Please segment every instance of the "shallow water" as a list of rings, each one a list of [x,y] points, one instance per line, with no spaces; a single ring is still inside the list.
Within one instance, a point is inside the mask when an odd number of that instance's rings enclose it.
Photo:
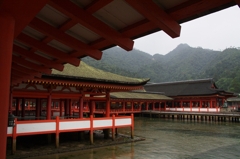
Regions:
[[[190,121],[162,119],[139,118],[135,118],[135,135],[145,137],[147,140],[138,142],[99,148],[97,149],[85,150],[67,153],[38,157],[34,157],[34,159],[80,159],[78,158],[87,159],[193,159],[191,158],[198,159],[231,159],[240,158],[240,123],[220,122]],[[119,132],[130,134],[130,128],[128,129],[119,129]]]

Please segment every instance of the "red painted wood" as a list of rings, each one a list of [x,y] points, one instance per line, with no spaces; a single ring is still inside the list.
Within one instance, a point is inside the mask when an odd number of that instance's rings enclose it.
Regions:
[[[41,56],[36,54],[32,51],[29,51],[20,47],[16,45],[13,45],[13,51],[17,53],[25,58],[27,58],[42,64],[47,67],[49,68],[53,68],[57,70],[62,71],[64,67],[61,63],[58,63],[54,61],[47,59]]]
[[[170,16],[164,11],[156,5],[153,1],[137,0],[126,0],[127,2],[141,14],[143,15],[166,33],[173,38],[181,36],[180,35],[181,26]]]
[[[13,16],[16,22],[16,26],[14,29],[14,37],[17,37],[21,32],[35,16],[45,5],[49,0],[41,0],[37,1],[27,0],[2,0],[0,7],[0,10],[8,12],[9,14]]]
[[[85,9],[87,12],[92,13],[96,12],[97,11],[107,5],[113,1],[114,0],[94,0],[91,4],[90,2],[90,6],[89,4]]]
[[[34,75],[36,77],[40,77],[43,75],[41,73],[27,68],[19,65],[15,63],[12,63],[12,68],[13,70],[17,70],[21,72],[28,72],[30,74]]]
[[[35,48],[36,49],[48,54],[48,55],[60,60],[64,63],[67,62],[75,66],[79,66],[80,62],[80,60],[76,58],[71,56],[72,55],[66,54],[66,53],[54,48],[31,37],[22,33],[17,37],[17,41],[18,40],[30,46]]]
[[[105,117],[110,117],[110,92],[107,91],[106,94],[106,112]]]
[[[47,111],[46,114],[47,112],[46,119],[49,120],[51,119],[51,107],[52,101],[51,92],[48,97],[47,107]]]
[[[55,39],[76,50],[78,51],[71,54],[71,56],[77,57],[81,57],[85,55],[89,56],[95,59],[100,60],[102,56],[102,52],[74,38],[67,34],[63,31],[59,30],[48,24],[44,22],[37,18],[34,18],[30,24],[28,25],[31,26],[33,28],[42,32],[53,39]]]
[[[77,21],[84,26],[101,36],[105,38],[109,41],[119,46],[128,51],[132,50],[134,42],[129,38],[124,36],[123,35],[107,25],[92,15],[80,8],[78,6],[67,0],[60,0],[62,1],[55,0],[51,0],[49,3],[51,6],[62,12],[71,18]]]
[[[13,56],[12,59],[14,63],[20,64],[27,67],[32,69],[38,72],[46,73],[47,74],[51,74],[51,69],[35,64],[22,58],[15,56]]]
[[[13,44],[14,31],[13,33],[15,23],[14,19],[8,14],[4,12],[0,9],[0,37],[0,89],[1,87],[0,96],[1,105],[0,112],[0,141],[0,158],[6,158],[6,142],[7,136],[6,131],[8,120],[9,97],[10,93],[10,85],[11,77],[10,79],[11,70],[11,66],[12,58],[11,60],[12,54],[12,42]]]

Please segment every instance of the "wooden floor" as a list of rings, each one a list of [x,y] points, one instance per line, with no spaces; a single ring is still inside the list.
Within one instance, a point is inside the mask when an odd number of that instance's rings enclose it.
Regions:
[[[184,119],[191,120],[198,120],[215,121],[221,121],[236,122],[240,122],[240,113],[238,112],[222,112],[216,113],[192,112],[178,112],[164,111],[160,111],[146,110],[141,112],[142,116],[147,116],[157,118],[155,117],[162,118],[168,118],[186,120]]]

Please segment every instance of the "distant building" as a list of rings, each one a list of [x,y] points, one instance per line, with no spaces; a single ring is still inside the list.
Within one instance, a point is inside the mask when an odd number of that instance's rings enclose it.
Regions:
[[[183,111],[206,112],[218,112],[220,111],[220,107],[222,107],[227,98],[235,96],[234,95],[234,94],[217,88],[216,84],[214,83],[213,79],[209,78],[210,79],[188,80],[186,81],[170,82],[154,84],[149,84],[144,86],[145,90],[148,92],[164,92],[166,96],[168,96],[174,99],[172,102],[168,102],[165,110],[168,111]]]

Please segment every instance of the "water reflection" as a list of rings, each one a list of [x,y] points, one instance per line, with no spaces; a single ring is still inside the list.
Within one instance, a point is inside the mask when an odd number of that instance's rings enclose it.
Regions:
[[[240,158],[240,153],[238,150],[240,146],[240,127],[239,123],[217,122],[197,121],[171,120],[158,119],[140,118],[135,118],[135,136],[142,136],[146,138],[146,140],[140,142],[124,144],[88,150],[73,152],[42,157],[38,159],[77,159],[81,158],[86,159],[163,159],[170,159],[174,158],[179,159],[202,158],[206,159],[207,158],[224,158],[222,159],[231,158]],[[129,133],[129,129],[119,129],[119,133]]]

